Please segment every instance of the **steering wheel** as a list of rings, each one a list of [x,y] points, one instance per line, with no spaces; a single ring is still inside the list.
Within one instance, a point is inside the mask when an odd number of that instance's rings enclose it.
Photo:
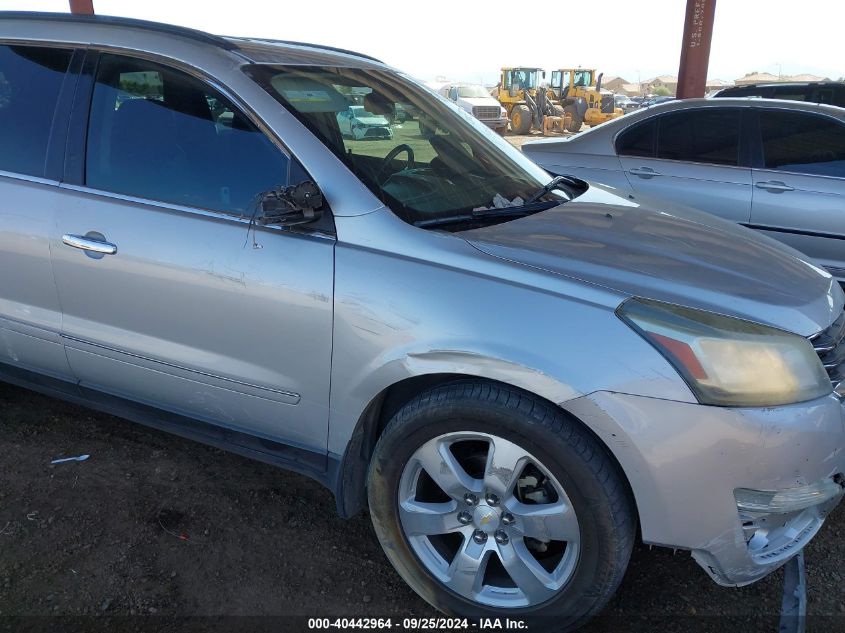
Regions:
[[[381,183],[385,179],[384,174],[392,162],[400,153],[405,152],[407,155],[406,166],[402,169],[413,169],[415,165],[413,148],[406,144],[400,144],[393,148],[384,158],[376,174],[377,181]]]

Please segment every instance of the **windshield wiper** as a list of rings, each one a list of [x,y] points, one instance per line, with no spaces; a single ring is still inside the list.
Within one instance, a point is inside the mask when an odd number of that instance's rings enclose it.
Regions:
[[[559,205],[565,201],[548,201],[529,203],[518,206],[499,208],[475,210],[469,213],[415,221],[414,226],[424,228],[456,224],[494,218],[521,217]]]
[[[581,184],[574,179],[566,176],[556,176],[551,181],[531,195],[525,202],[524,205],[529,205],[535,202],[541,197],[556,189],[562,189],[571,195],[571,191],[567,188],[570,187],[581,188]],[[563,187],[562,185],[567,185],[568,187]]]

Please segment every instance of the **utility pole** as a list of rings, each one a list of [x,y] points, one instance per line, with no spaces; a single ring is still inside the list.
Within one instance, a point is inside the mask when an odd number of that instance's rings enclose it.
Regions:
[[[70,10],[72,14],[81,14],[94,15],[94,11],[93,0],[69,0]]]
[[[714,20],[716,0],[687,0],[687,5],[678,77],[677,98],[683,98],[703,97],[705,93]]]

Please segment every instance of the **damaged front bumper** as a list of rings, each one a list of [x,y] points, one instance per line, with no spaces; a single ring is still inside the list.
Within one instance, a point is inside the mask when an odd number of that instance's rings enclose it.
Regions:
[[[730,586],[752,582],[766,575],[800,552],[820,529],[826,517],[841,500],[845,491],[842,485],[842,476],[838,475],[809,485],[775,491],[752,491],[758,494],[774,497],[789,496],[796,498],[784,506],[765,507],[761,504],[747,508],[741,496],[737,495],[737,508],[746,541],[746,551],[725,549],[716,553],[704,550],[693,550],[692,556],[718,584]],[[745,577],[737,577],[737,569],[742,569]],[[755,567],[748,567],[749,558]]]
[[[759,580],[797,555],[821,527],[827,515],[843,498],[845,463],[845,408],[835,395],[804,403],[772,408],[731,408],[707,406],[599,391],[561,405],[593,429],[614,453],[630,482],[637,506],[644,543],[688,550],[713,580],[723,586],[740,586]]]

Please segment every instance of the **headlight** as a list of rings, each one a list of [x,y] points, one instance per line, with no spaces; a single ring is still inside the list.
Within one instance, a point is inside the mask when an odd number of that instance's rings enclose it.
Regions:
[[[825,503],[843,494],[843,486],[832,479],[827,479],[804,486],[774,491],[769,491],[741,488],[737,488],[734,492],[738,509],[747,513],[787,513],[794,512]]]
[[[646,299],[630,299],[616,311],[621,318],[659,351],[678,371],[702,404],[729,406],[774,406],[810,400],[832,393],[831,382],[810,342],[803,337],[778,329],[713,313]]]

